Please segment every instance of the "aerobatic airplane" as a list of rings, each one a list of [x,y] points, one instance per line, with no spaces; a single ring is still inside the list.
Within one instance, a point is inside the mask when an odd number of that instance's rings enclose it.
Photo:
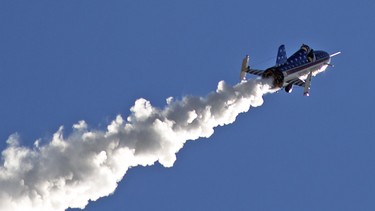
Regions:
[[[342,52],[338,52],[331,55],[324,51],[317,50],[315,51],[308,46],[303,44],[300,49],[287,59],[287,57],[284,45],[281,45],[278,50],[276,61],[276,65],[265,70],[260,70],[252,69],[248,66],[249,60],[248,54],[243,60],[240,76],[240,80],[246,80],[246,73],[248,73],[260,76],[265,79],[269,78],[273,80],[273,85],[272,89],[280,89],[284,88],[286,92],[290,93],[292,92],[293,84],[304,88],[304,95],[309,97],[310,86],[311,82],[311,78],[324,71],[329,66],[334,66],[330,64],[330,62],[332,57],[337,55]]]

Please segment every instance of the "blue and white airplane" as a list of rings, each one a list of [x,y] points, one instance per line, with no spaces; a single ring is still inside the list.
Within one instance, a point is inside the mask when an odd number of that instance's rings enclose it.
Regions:
[[[337,55],[342,52],[338,52],[331,55],[324,51],[319,50],[315,51],[308,46],[303,44],[300,49],[287,59],[287,57],[284,44],[279,47],[276,61],[276,65],[265,70],[260,70],[252,69],[248,66],[249,60],[248,54],[243,60],[240,76],[240,80],[246,80],[246,73],[248,73],[256,75],[266,79],[273,79],[273,85],[272,89],[278,90],[284,88],[286,92],[290,93],[292,92],[293,84],[304,88],[304,95],[309,96],[310,87],[311,83],[311,78],[324,71],[325,71],[328,66],[334,66],[330,64],[330,62],[332,57]]]

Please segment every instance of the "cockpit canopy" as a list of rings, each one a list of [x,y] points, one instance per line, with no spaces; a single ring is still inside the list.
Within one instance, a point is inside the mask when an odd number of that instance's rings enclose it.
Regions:
[[[303,43],[300,49],[306,51],[304,52],[309,53],[311,49],[310,48],[308,45],[304,44]]]

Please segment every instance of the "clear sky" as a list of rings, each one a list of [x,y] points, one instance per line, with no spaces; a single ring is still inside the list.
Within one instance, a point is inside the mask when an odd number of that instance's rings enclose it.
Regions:
[[[246,54],[250,55],[250,65],[259,69],[274,65],[277,49],[280,44],[285,44],[288,57],[304,43],[317,50],[324,50],[330,53],[342,51],[341,55],[333,58],[334,67],[312,79],[310,97],[303,97],[301,88],[295,88],[291,94],[281,92],[264,96],[264,104],[238,116],[234,124],[216,128],[212,136],[187,143],[177,155],[177,160],[172,168],[165,168],[159,164],[149,167],[136,167],[129,170],[113,194],[90,203],[84,210],[291,210],[375,210],[375,144],[374,140],[375,96],[373,89],[375,74],[373,68],[375,41],[375,2],[370,0],[350,1],[247,1],[243,0],[225,1],[202,0],[178,1],[19,1],[0,2],[0,151],[7,147],[6,141],[11,134],[19,133],[22,146],[31,147],[36,139],[48,140],[63,125],[65,135],[71,134],[72,125],[84,119],[91,129],[104,129],[119,114],[127,118],[136,99],[145,98],[154,106],[164,108],[166,98],[172,96],[178,99],[186,95],[205,96],[216,88],[220,79],[231,85],[238,83],[241,61]]]

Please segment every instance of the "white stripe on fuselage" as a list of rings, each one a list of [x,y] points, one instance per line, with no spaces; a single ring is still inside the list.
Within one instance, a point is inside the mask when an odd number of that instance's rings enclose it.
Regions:
[[[296,72],[289,74],[286,72],[291,72],[295,69],[301,68],[301,66],[293,68],[283,72],[284,74],[284,82],[283,86],[287,86],[289,81],[290,81],[297,78],[303,81],[305,81],[308,76],[309,72],[313,71],[312,72],[312,76],[315,76],[320,73],[325,71],[330,61],[330,58],[328,58],[316,63],[316,64],[309,67],[304,68]]]

